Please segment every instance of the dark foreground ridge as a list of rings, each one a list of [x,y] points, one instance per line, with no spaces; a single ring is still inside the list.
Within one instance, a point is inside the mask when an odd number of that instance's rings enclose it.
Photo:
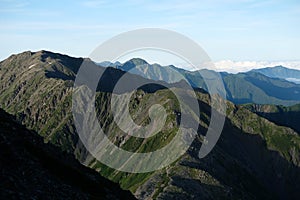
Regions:
[[[0,181],[0,199],[134,199],[133,195],[128,191],[121,190],[119,185],[108,180],[102,177],[93,170],[83,166],[69,154],[64,153],[59,149],[50,144],[44,144],[42,138],[35,133],[27,129],[23,126],[14,121],[13,117],[6,113],[0,108]]]

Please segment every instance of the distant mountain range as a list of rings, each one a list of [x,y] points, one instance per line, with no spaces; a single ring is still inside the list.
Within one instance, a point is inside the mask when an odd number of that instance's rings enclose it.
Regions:
[[[267,68],[258,70],[254,70],[244,73],[232,74],[224,72],[220,73],[223,79],[225,88],[227,93],[227,99],[236,104],[252,103],[263,104],[273,104],[289,106],[300,102],[300,85],[286,80],[284,79],[292,80],[296,80],[297,77],[300,78],[300,70],[294,70],[282,67],[275,67],[273,68]],[[206,69],[195,71],[189,71],[178,68],[172,65],[166,66],[162,66],[158,64],[149,64],[144,60],[138,58],[134,58],[122,64],[116,63],[110,65],[106,62],[106,67],[109,66],[154,80],[161,80],[170,83],[178,82],[182,79],[186,79],[193,87],[202,88],[208,90],[200,73],[205,73]]]
[[[147,173],[127,173],[116,170],[101,163],[88,153],[79,139],[72,114],[72,99],[74,80],[78,70],[84,59],[45,51],[25,52],[11,56],[0,63],[0,107],[15,117],[15,122],[11,122],[11,117],[0,110],[0,150],[1,181],[0,194],[4,194],[4,199],[15,191],[30,198],[50,184],[51,193],[62,194],[52,188],[63,186],[69,188],[65,193],[72,194],[75,189],[86,191],[85,196],[106,190],[103,194],[112,193],[126,196],[118,186],[105,181],[97,176],[85,174],[86,168],[81,168],[65,157],[64,153],[72,154],[83,164],[119,185],[123,190],[129,190],[138,199],[276,199],[298,199],[300,193],[300,136],[293,124],[282,124],[280,120],[264,118],[257,110],[230,102],[218,97],[218,101],[225,102],[227,107],[225,124],[220,139],[210,154],[203,159],[199,159],[198,154],[211,120],[211,106],[210,95],[203,90],[195,89],[201,115],[192,115],[189,123],[198,125],[197,136],[187,152],[170,165],[160,170]],[[114,84],[126,73],[120,69],[97,67],[105,73],[99,82],[95,104],[98,121],[112,143],[127,151],[138,152],[149,152],[162,148],[173,139],[181,122],[177,115],[180,111],[178,102],[170,90],[157,86],[162,82],[142,88],[133,93],[129,106],[133,119],[137,124],[144,125],[149,123],[148,111],[151,105],[160,104],[166,109],[167,118],[165,125],[159,133],[149,138],[128,137],[113,121],[113,115],[110,107]],[[274,79],[251,71],[250,75],[240,74],[236,76],[226,73],[222,74],[226,84],[226,79],[235,79],[227,82],[226,87],[235,88],[236,92],[253,91],[249,88],[259,88],[267,98],[266,88],[261,89],[259,84],[268,83],[268,87],[283,88],[297,85],[280,79]],[[202,80],[192,72],[182,70],[187,78],[193,85],[200,84]],[[146,63],[137,58],[123,65],[125,70],[136,69],[138,65]],[[138,83],[145,83],[149,80],[138,75],[127,73],[133,86]],[[160,69],[146,74],[159,78],[168,75]],[[181,81],[168,85],[182,92]],[[43,142],[33,142],[42,137],[44,141],[52,144],[49,151]],[[88,190],[81,188],[90,183],[93,187]],[[82,182],[73,181],[77,174]],[[296,108],[293,117],[300,116]],[[17,155],[16,159],[8,159],[12,155]],[[169,69],[181,70],[171,65]],[[26,133],[37,136],[24,137]],[[98,184],[106,184],[97,190]],[[80,172],[73,173],[72,167]],[[172,81],[177,77],[168,76]],[[191,113],[196,108],[190,107]],[[61,169],[58,175],[57,168]],[[117,189],[112,191],[111,186]],[[45,195],[51,194],[48,190]],[[29,188],[28,183],[34,187]],[[248,84],[248,88],[243,87]]]
[[[278,78],[287,80],[295,83],[300,84],[300,70],[292,69],[281,66],[277,66],[273,67],[270,67],[258,69],[251,70],[254,72],[257,72],[265,75],[272,78]]]

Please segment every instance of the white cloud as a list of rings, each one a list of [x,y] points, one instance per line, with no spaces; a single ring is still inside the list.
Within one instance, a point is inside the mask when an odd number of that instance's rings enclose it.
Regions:
[[[254,69],[269,67],[272,67],[281,65],[288,68],[299,69],[300,71],[300,61],[276,61],[272,62],[266,61],[237,61],[227,60],[223,60],[214,63],[217,70],[218,71],[224,71],[232,73],[245,72]]]

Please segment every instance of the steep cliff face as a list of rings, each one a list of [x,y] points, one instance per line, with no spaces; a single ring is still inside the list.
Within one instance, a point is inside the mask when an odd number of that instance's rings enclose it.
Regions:
[[[212,152],[203,159],[198,159],[198,153],[210,122],[211,109],[210,104],[210,95],[200,90],[196,92],[199,104],[201,115],[192,117],[190,123],[199,123],[198,135],[187,152],[171,165],[159,171],[139,174],[121,172],[108,167],[100,163],[88,153],[79,140],[74,124],[71,110],[73,83],[77,71],[83,60],[49,52],[42,51],[37,53],[26,52],[10,57],[0,63],[0,79],[1,83],[0,102],[1,107],[12,114],[27,127],[34,130],[43,137],[45,141],[51,142],[63,150],[74,154],[83,163],[111,180],[120,184],[122,188],[129,189],[140,199],[183,199],[238,199],[285,198],[296,199],[300,190],[298,183],[300,179],[299,163],[300,141],[299,135],[290,128],[277,125],[244,108],[227,102],[227,113],[225,125],[220,139]],[[128,151],[141,152],[149,152],[159,149],[167,144],[174,138],[180,124],[178,114],[180,110],[176,98],[170,90],[154,85],[139,89],[132,94],[129,106],[130,113],[136,124],[145,125],[149,124],[149,118],[148,111],[151,105],[160,104],[166,109],[167,115],[166,123],[162,130],[155,136],[145,139],[130,137],[119,129],[113,121],[113,115],[110,109],[113,85],[125,73],[116,69],[108,68],[100,82],[102,86],[98,91],[96,97],[96,109],[99,122],[112,142],[116,145]],[[130,75],[134,81],[146,82],[143,78],[134,75]],[[182,90],[179,83],[170,86]]]

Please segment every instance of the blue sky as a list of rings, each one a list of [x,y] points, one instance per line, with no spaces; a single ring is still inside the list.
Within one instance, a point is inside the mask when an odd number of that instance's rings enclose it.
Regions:
[[[230,60],[241,61],[245,60],[256,61],[300,60],[300,1],[278,0],[234,0],[174,1],[164,0],[160,1],[134,0],[121,1],[91,0],[84,1],[80,0],[60,1],[53,0],[49,1],[27,0],[0,0],[0,41],[1,47],[0,56],[1,60],[13,53],[17,53],[27,50],[37,51],[43,49],[64,53],[74,56],[88,56],[94,48],[106,40],[122,32],[140,28],[153,27],[170,29],[186,35],[200,44],[214,61],[223,60]]]

